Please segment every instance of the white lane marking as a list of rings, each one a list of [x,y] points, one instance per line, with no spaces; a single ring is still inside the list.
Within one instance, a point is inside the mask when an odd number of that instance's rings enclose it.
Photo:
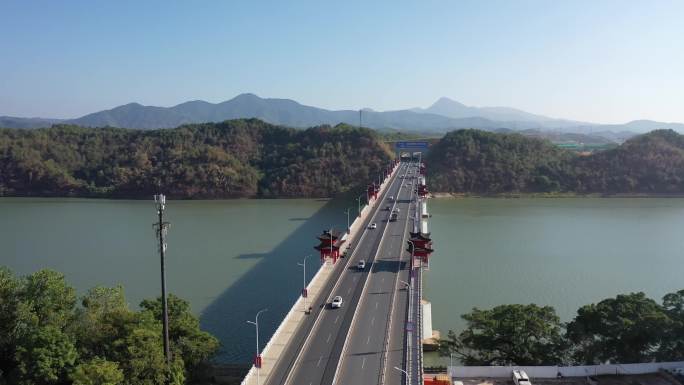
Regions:
[[[318,361],[317,366],[318,368],[320,365],[321,361],[323,357],[321,356]]]
[[[326,343],[328,343],[329,342],[331,338],[331,334],[329,334],[328,339],[327,337]]]
[[[351,290],[351,287],[350,287],[347,292],[349,294]]]
[[[375,307],[377,310],[378,306],[378,302],[376,302]]]
[[[365,363],[366,357],[363,357],[361,368],[363,369],[365,365]]]
[[[381,280],[381,283],[384,283],[384,278],[385,280],[384,276]]]
[[[367,338],[367,340],[366,344],[369,344],[370,338],[370,334]]]
[[[335,324],[336,324],[339,318],[339,315],[335,318],[334,323]]]
[[[375,317],[373,317],[371,321],[371,327],[374,323]]]

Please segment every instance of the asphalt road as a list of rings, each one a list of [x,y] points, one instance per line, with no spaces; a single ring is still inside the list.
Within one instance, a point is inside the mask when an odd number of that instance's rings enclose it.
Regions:
[[[403,179],[395,177],[383,196],[378,198],[385,200],[378,205],[378,210],[371,215],[365,224],[366,229],[358,244],[353,246],[353,252],[349,258],[339,260],[328,285],[324,291],[325,295],[313,305],[314,310],[299,329],[266,382],[268,384],[294,384],[299,385],[328,384],[332,383],[343,346],[365,283],[374,264],[375,254],[380,244],[388,224],[386,220],[390,213],[384,210],[389,195],[398,196],[402,188]],[[328,304],[333,296],[340,295],[345,299],[341,309],[330,309]],[[363,259],[367,264],[365,271],[357,271],[356,264]],[[405,172],[407,165],[402,164],[396,175],[401,175]],[[374,222],[378,224],[377,229],[369,230],[367,225]],[[390,224],[395,225],[398,221]]]
[[[349,336],[349,340],[339,367],[336,384],[403,384],[403,372],[394,369],[395,365],[400,368],[404,368],[405,324],[407,314],[408,292],[404,283],[409,281],[410,254],[405,251],[408,232],[411,228],[415,205],[412,201],[414,180],[411,178],[406,180],[399,194],[397,205],[401,210],[398,220],[389,224],[387,234],[383,240],[370,277],[367,290],[362,299]]]

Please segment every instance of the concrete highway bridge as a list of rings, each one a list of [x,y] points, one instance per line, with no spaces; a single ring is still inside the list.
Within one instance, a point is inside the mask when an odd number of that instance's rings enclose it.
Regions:
[[[422,384],[422,343],[425,332],[431,333],[430,315],[423,314],[422,293],[422,274],[427,265],[431,245],[427,223],[427,192],[424,175],[425,169],[420,161],[395,162],[388,166],[384,180],[369,187],[367,204],[346,232],[323,231],[318,249],[324,262],[262,351],[258,353],[253,366],[244,380],[244,385],[384,384]],[[342,296],[342,307],[332,308],[330,304],[335,296]],[[358,268],[361,261],[365,261],[365,268]]]

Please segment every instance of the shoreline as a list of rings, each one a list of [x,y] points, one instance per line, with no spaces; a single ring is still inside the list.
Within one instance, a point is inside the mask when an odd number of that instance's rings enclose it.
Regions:
[[[641,193],[619,193],[613,194],[591,193],[584,194],[576,193],[508,193],[486,194],[436,192],[428,194],[430,198],[445,199],[486,198],[511,199],[542,198],[542,199],[551,198],[684,198],[684,193],[677,194]],[[338,196],[328,197],[302,196],[284,196],[280,197],[274,196],[214,197],[172,197],[171,200],[178,201],[216,201],[259,200],[318,200],[325,201],[337,199],[344,196],[344,193]],[[151,197],[131,196],[133,197],[117,196],[109,197],[105,196],[77,195],[0,195],[0,199],[74,199],[112,201],[145,201],[153,198]]]

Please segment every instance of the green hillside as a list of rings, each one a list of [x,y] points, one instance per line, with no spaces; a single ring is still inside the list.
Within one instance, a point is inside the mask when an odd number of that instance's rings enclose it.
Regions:
[[[137,130],[113,128],[86,128],[75,126],[57,125],[47,129],[26,130],[16,129],[0,129],[0,196],[80,196],[130,198],[148,198],[160,190],[174,198],[291,197],[328,197],[357,188],[374,179],[393,154],[374,131],[344,125],[315,127],[303,131],[273,125],[254,119],[181,126],[175,129],[151,130]]]

